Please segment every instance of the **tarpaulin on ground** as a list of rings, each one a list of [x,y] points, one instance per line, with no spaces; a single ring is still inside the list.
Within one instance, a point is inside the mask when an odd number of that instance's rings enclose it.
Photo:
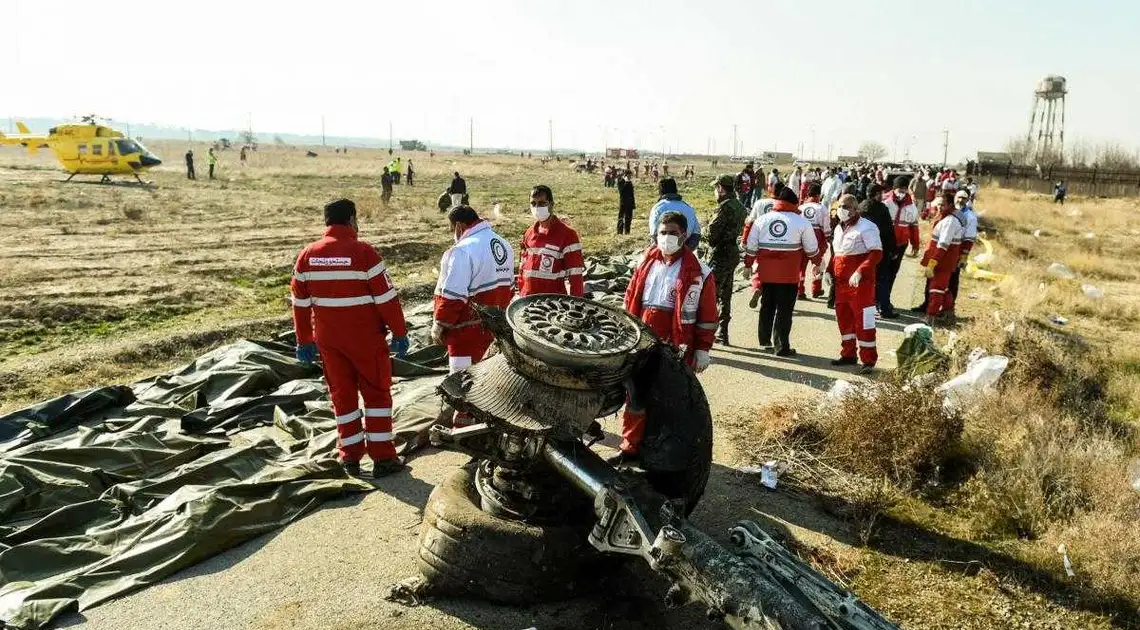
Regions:
[[[42,627],[67,610],[87,608],[152,583],[239,544],[292,522],[328,499],[373,489],[370,483],[345,476],[336,459],[336,426],[319,366],[302,364],[293,359],[293,340],[286,334],[277,341],[242,341],[216,349],[176,371],[130,385],[101,387],[62,396],[0,417],[0,622],[22,630]],[[430,303],[406,311],[414,351],[404,360],[393,360],[393,421],[396,446],[404,454],[426,445],[429,428],[444,411],[436,389],[447,373],[445,350],[429,345]],[[632,256],[588,261],[587,285],[594,299],[620,299],[635,261]]]

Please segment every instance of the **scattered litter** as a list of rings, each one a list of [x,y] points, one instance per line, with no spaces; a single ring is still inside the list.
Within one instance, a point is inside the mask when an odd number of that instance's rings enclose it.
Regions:
[[[838,402],[848,395],[856,391],[857,387],[850,382],[842,379],[837,379],[825,395],[825,399],[830,402]]]
[[[1076,276],[1074,272],[1062,263],[1053,262],[1046,270],[1049,274],[1062,279],[1075,279]]]
[[[1140,458],[1132,462],[1129,471],[1130,483],[1132,488],[1138,492],[1140,492]]]
[[[1075,577],[1075,573],[1072,567],[1071,561],[1067,553],[1067,549],[1064,543],[1063,543],[1058,546],[1057,552],[1062,554],[1064,569],[1068,577]]]
[[[1040,291],[1044,291],[1046,290],[1046,286],[1044,282],[1040,283],[1039,282],[1038,290]]]
[[[1007,368],[1009,361],[1008,357],[997,355],[979,356],[975,358],[975,352],[986,352],[979,348],[971,352],[971,359],[965,372],[949,380],[937,387],[936,391],[945,394],[945,401],[944,405],[948,408],[961,408],[968,405],[991,389]]]
[[[973,257],[975,264],[979,267],[986,267],[990,265],[993,261],[994,255],[989,252],[983,252]]]
[[[1072,207],[1066,214],[1070,217],[1077,217],[1081,215],[1081,211],[1079,207]]]
[[[495,202],[492,207],[492,211],[495,218],[497,219],[502,217],[501,208],[501,203]]]
[[[1042,231],[1041,229],[1037,229],[1032,232],[1032,236],[1036,238],[1040,238],[1042,235]]]
[[[1062,325],[1062,326],[1067,324],[1069,320],[1062,316],[1055,314],[1049,316],[1049,320],[1053,323],[1057,325]]]
[[[967,295],[969,299],[979,299],[980,296],[976,293],[971,293]]]
[[[1016,326],[1014,322],[1012,322],[1003,328],[1004,331],[1010,334],[1014,333],[1016,329]]]
[[[975,347],[970,352],[967,357],[967,365],[972,364],[988,354],[984,348],[980,347]]]
[[[959,340],[959,336],[955,331],[951,331],[949,335],[946,344],[942,347],[943,352],[948,353],[952,353],[956,345]]]
[[[920,323],[907,325],[904,329],[904,338],[909,338],[917,334],[921,337],[933,338],[933,329],[928,325]]]
[[[1093,232],[1087,232],[1082,234],[1083,237],[1087,239],[1094,239],[1095,237],[1095,233]]]
[[[1085,296],[1091,299],[1097,300],[1102,299],[1105,297],[1103,290],[1091,284],[1082,284],[1082,290]]]
[[[762,485],[770,489],[776,489],[778,480],[779,473],[776,460],[766,462],[761,468],[761,485]]]

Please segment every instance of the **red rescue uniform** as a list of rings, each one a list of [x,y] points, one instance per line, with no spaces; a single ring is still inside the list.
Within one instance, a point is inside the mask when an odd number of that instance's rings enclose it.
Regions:
[[[551,217],[545,222],[535,222],[525,233],[519,250],[520,262],[517,286],[521,297],[536,294],[567,294],[577,296],[584,296],[584,263],[581,244],[577,232],[556,217]]]
[[[940,217],[934,227],[931,239],[927,246],[920,264],[925,268],[933,261],[937,262],[933,276],[930,280],[929,297],[927,307],[927,314],[932,317],[938,316],[945,310],[953,310],[953,299],[949,292],[950,279],[959,262],[962,241],[965,233],[965,220],[961,215],[943,206],[940,210]]]
[[[667,257],[655,246],[651,246],[634,273],[625,295],[625,310],[647,324],[662,340],[685,350],[684,359],[693,367],[696,351],[708,352],[712,347],[718,323],[715,280],[711,273],[711,268],[699,261],[692,251],[685,246],[672,257]],[[636,401],[627,400],[623,421],[621,451],[628,453],[637,453],[644,432],[645,411]]]
[[[391,366],[386,336],[389,331],[396,337],[407,336],[407,330],[399,298],[378,252],[370,245],[358,239],[355,229],[344,225],[332,225],[326,231],[323,238],[307,246],[297,258],[291,283],[294,323],[298,344],[316,343],[323,363],[325,376],[337,422],[339,454],[343,462],[358,462],[366,451],[373,462],[396,458],[396,452],[392,440]],[[358,402],[362,396],[364,403],[363,413]]]
[[[514,265],[514,253],[507,241],[493,231],[488,223],[480,221],[466,230],[458,242],[443,255],[434,300],[433,319],[445,330],[444,339],[449,354],[449,368],[452,373],[462,370],[481,359],[493,340],[493,335],[485,329],[471,305],[505,308],[511,300]]]
[[[913,251],[917,251],[920,243],[920,237],[918,223],[918,210],[910,193],[898,197],[893,190],[883,196],[882,201],[887,208],[894,227],[895,241],[897,247],[901,249],[906,247],[908,243]]]
[[[749,230],[745,244],[745,266],[753,270],[752,287],[759,290],[765,283],[780,284],[796,284],[800,281],[801,268],[807,259],[817,263],[822,259],[812,224],[800,214],[797,206],[793,203],[776,200],[771,211],[759,216]]]
[[[822,258],[827,254],[831,233],[830,213],[820,202],[819,197],[808,197],[808,201],[799,207],[800,213],[812,226],[819,247],[821,262],[814,265],[813,278],[811,285],[813,296],[822,293],[822,284],[824,268],[822,266]],[[800,296],[805,296],[805,285],[808,260],[805,256],[801,264],[801,271],[798,289]]]
[[[863,364],[872,366],[877,364],[875,279],[877,266],[883,255],[881,237],[878,228],[870,221],[861,217],[845,225],[840,223],[835,231],[833,247],[833,264],[835,288],[835,311],[841,338],[841,357],[849,359],[857,356]],[[859,286],[853,288],[849,281],[857,271],[860,276]]]

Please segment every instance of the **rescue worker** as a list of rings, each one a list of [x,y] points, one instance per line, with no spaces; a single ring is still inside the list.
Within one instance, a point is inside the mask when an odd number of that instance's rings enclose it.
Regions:
[[[802,259],[805,256],[818,265],[821,256],[812,226],[798,211],[798,198],[789,187],[784,187],[779,192],[772,211],[760,216],[752,226],[745,247],[745,274],[752,272],[752,286],[761,292],[758,331],[759,346],[766,348],[774,347],[777,357],[793,357],[797,354],[790,344],[790,334]]]
[[[681,212],[669,211],[661,216],[654,244],[648,248],[642,261],[634,272],[625,294],[625,310],[646,324],[659,337],[682,353],[683,359],[697,374],[703,372],[711,362],[710,351],[717,325],[716,282],[711,269],[700,261],[687,245],[687,219]],[[645,426],[644,404],[632,390],[628,396],[623,418],[620,453],[609,461],[615,465],[637,460]]]
[[[758,196],[754,202],[745,222],[741,237],[742,248],[747,241],[750,231],[758,218],[766,213],[771,211],[780,192],[784,187],[782,183],[777,182],[768,195]],[[755,307],[754,303],[751,307]]]
[[[185,155],[185,160],[187,172],[187,178],[194,181],[196,178],[194,163],[194,157],[192,149],[188,149]]]
[[[754,174],[752,171],[753,165],[749,163],[734,177],[734,190],[739,199],[740,203],[746,207],[750,205]]]
[[[708,242],[711,249],[709,258],[717,288],[716,296],[719,308],[719,325],[716,341],[724,345],[730,345],[728,332],[731,319],[731,311],[733,291],[733,274],[739,261],[738,239],[742,231],[747,212],[736,196],[734,177],[729,174],[721,174],[713,184],[718,204],[717,209],[708,229]]]
[[[617,181],[617,189],[619,196],[619,206],[617,230],[617,234],[629,234],[632,222],[633,214],[636,207],[635,196],[635,190],[631,180],[631,175],[629,169],[621,173]]]
[[[394,161],[394,168],[392,171],[394,178],[394,185],[401,185],[401,178],[403,167],[402,158],[396,157]]]
[[[829,168],[827,172],[827,176],[821,185],[821,203],[826,207],[830,208],[838,199],[842,195],[843,182],[841,173],[834,168]]]
[[[769,174],[767,178],[766,187],[770,194],[774,187],[777,183],[781,183],[781,179],[777,168],[773,168]]]
[[[977,237],[978,218],[971,205],[969,192],[965,190],[960,190],[954,195],[955,215],[959,217],[964,226],[964,231],[957,268],[953,272],[950,278],[948,299],[943,308],[943,316],[954,317],[954,306],[957,300],[961,271],[967,265],[970,253]],[[931,280],[927,279],[924,292],[924,299],[922,303],[911,310],[921,314],[927,312],[929,301]],[[936,215],[941,206],[943,200],[940,196],[932,207]]]
[[[920,263],[924,269],[926,277],[931,279],[926,320],[930,326],[946,307],[953,308],[953,298],[948,294],[950,279],[959,262],[962,242],[965,232],[965,223],[961,215],[954,213],[954,193],[946,192],[942,198],[942,204],[929,242]]]
[[[525,231],[519,251],[520,262],[517,287],[520,297],[536,294],[567,294],[575,296],[584,296],[584,263],[581,244],[577,232],[554,215],[554,200],[552,190],[547,185],[538,185],[532,188],[530,210],[535,222]]]
[[[450,210],[448,218],[456,244],[442,255],[439,277],[434,295],[433,321],[431,336],[434,343],[447,347],[450,373],[458,372],[481,360],[493,340],[492,334],[484,328],[473,308],[474,305],[505,308],[511,300],[515,261],[513,250],[507,241],[493,231],[490,224],[482,220],[474,209],[464,204]],[[457,416],[457,422],[465,417]]]
[[[411,159],[407,164],[406,180],[407,186],[414,186],[414,177],[415,173],[413,163]]]
[[[912,178],[909,184],[909,190],[918,212],[918,216],[923,217],[927,203],[926,197],[928,189],[927,181],[919,171]]]
[[[467,189],[465,181],[456,170],[452,181],[447,191],[451,198],[451,209],[459,207],[463,202],[463,198],[467,193]]]
[[[882,259],[883,251],[878,227],[862,216],[855,195],[845,194],[839,199],[838,217],[839,221],[834,236],[832,261],[834,273],[836,317],[841,337],[841,353],[839,359],[832,361],[832,365],[838,366],[862,364],[861,373],[870,373],[877,364],[875,287],[876,267]]]
[[[800,192],[800,187],[803,180],[803,172],[802,167],[796,165],[794,172],[789,176],[785,185],[798,197]]]
[[[320,355],[337,424],[339,456],[344,470],[350,475],[360,475],[360,461],[366,452],[373,462],[372,477],[380,477],[404,468],[392,442],[391,366],[386,335],[392,333],[391,348],[399,359],[405,356],[409,346],[405,321],[399,298],[380,255],[372,246],[358,239],[355,204],[346,198],[325,205],[324,215],[327,228],[322,238],[306,247],[297,258],[291,283],[294,324],[297,341],[296,358],[305,363],[312,363]],[[358,396],[364,400],[363,414],[358,403]]]
[[[215,179],[214,175],[215,167],[217,162],[217,158],[212,147],[208,149],[207,164],[208,162],[208,178],[211,180]]]
[[[831,218],[829,210],[821,202],[821,185],[817,182],[812,182],[808,187],[807,201],[802,204],[799,209],[801,215],[811,223],[816,239],[819,244],[821,261],[827,252],[831,233]],[[822,282],[824,270],[822,263],[814,265],[813,272],[813,280],[811,286],[813,299],[824,297]],[[806,299],[805,288],[807,265],[806,257],[802,263],[798,292],[798,299]]]
[[[885,251],[883,264],[885,268],[878,278],[884,285],[878,288],[880,313],[883,318],[894,319],[898,317],[890,297],[909,242],[912,256],[917,255],[919,246],[918,209],[908,190],[908,182],[905,176],[895,177],[893,190],[883,196],[882,203],[886,206],[891,222],[894,234],[894,251]]]
[[[696,252],[701,237],[701,224],[693,207],[684,201],[679,193],[675,179],[671,178],[663,178],[658,182],[659,194],[659,200],[650,210],[648,219],[649,235],[651,239],[655,239],[659,225],[660,219],[666,212],[679,212],[686,218],[688,234],[686,245],[691,251]]]

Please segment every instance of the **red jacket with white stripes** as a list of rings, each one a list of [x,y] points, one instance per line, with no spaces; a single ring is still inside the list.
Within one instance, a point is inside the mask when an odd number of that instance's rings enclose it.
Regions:
[[[920,263],[924,268],[932,260],[938,261],[937,270],[942,272],[957,265],[959,260],[962,244],[966,229],[966,219],[959,213],[949,212],[942,208],[941,215],[933,229],[931,237]]]
[[[535,222],[524,234],[519,252],[520,260],[518,279],[519,296],[547,293],[566,294],[569,284],[569,295],[584,296],[584,263],[581,244],[577,232],[556,217],[551,217],[545,224]]]
[[[913,250],[917,251],[920,239],[918,223],[918,210],[911,195],[908,193],[898,198],[893,190],[883,196],[882,201],[887,208],[893,223],[895,235],[895,241],[898,247],[904,247],[908,242]]]
[[[875,271],[883,255],[881,239],[878,228],[866,218],[861,217],[847,225],[839,224],[835,231],[833,247],[834,277],[838,295],[842,296],[849,286],[848,281],[857,270],[862,277],[867,279],[865,286],[870,287],[869,296],[873,301]]]
[[[514,265],[514,254],[508,242],[492,230],[490,224],[480,221],[469,228],[455,245],[443,254],[434,300],[433,318],[445,328],[459,328],[480,323],[471,304],[505,308],[511,300]]]
[[[800,214],[795,204],[777,200],[772,211],[761,215],[753,224],[745,244],[745,266],[754,269],[752,285],[756,289],[766,283],[787,283],[794,284],[799,281],[801,264],[805,256],[814,263],[818,263],[822,255],[812,224]]]
[[[307,246],[297,258],[291,283],[294,323],[298,343],[327,342],[336,343],[369,334],[385,335],[389,329],[395,337],[406,336],[407,329],[399,298],[379,253],[369,244],[359,240],[355,230],[346,225],[332,225],[327,228],[323,238]]]
[[[711,274],[711,268],[699,260],[686,246],[669,261],[655,246],[651,246],[642,262],[634,272],[625,295],[625,310],[648,325],[660,338],[677,346],[687,346],[686,360],[690,361],[695,350],[707,351],[712,347],[718,322],[715,279]]]

